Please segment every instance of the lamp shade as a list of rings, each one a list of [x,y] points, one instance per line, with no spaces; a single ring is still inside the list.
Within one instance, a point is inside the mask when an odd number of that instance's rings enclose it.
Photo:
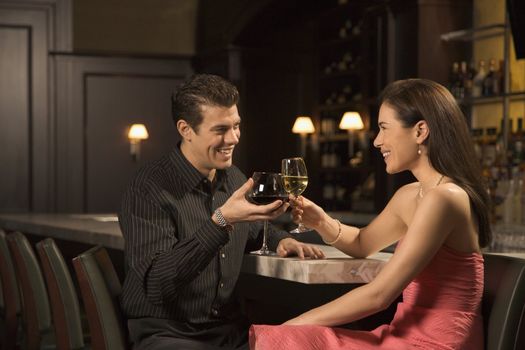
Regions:
[[[315,129],[313,124],[311,118],[306,116],[298,116],[293,126],[292,131],[293,133],[300,134],[305,134],[314,133]]]
[[[358,112],[345,112],[340,122],[339,127],[340,129],[347,130],[359,130],[364,128],[364,125],[360,115]]]
[[[128,134],[128,138],[131,140],[143,140],[148,138],[149,136],[148,132],[144,124],[133,124],[130,129]]]

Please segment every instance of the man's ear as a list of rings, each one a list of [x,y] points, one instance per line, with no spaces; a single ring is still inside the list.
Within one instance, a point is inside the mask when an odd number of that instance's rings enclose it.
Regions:
[[[420,143],[422,143],[428,138],[429,134],[429,130],[427,122],[424,120],[420,120],[414,126],[416,137]]]
[[[194,134],[194,132],[191,126],[185,120],[181,119],[180,118],[177,122],[176,126],[179,133],[184,140],[188,142],[191,142],[192,137]]]

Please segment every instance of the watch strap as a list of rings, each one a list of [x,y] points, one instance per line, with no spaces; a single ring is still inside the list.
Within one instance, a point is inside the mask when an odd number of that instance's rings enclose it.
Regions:
[[[231,232],[233,229],[233,225],[228,222],[224,217],[219,207],[214,212],[215,216],[217,220],[218,224],[219,227],[224,228]]]

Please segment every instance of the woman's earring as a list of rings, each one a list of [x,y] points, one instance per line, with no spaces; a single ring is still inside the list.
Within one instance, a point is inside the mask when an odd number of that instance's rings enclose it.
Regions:
[[[417,154],[420,155],[422,154],[422,152],[419,145],[418,146]]]

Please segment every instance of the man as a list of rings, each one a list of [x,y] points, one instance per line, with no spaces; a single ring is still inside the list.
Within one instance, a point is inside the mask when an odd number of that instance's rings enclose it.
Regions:
[[[135,349],[232,349],[246,345],[246,324],[233,297],[233,293],[245,251],[255,249],[260,245],[259,234],[262,230],[261,220],[273,219],[286,211],[288,204],[281,201],[259,206],[249,203],[244,196],[253,184],[232,163],[233,150],[239,141],[241,119],[237,111],[238,91],[232,84],[215,75],[197,75],[179,88],[172,100],[172,115],[183,141],[169,154],[141,169],[132,181],[124,196],[119,221],[125,240],[125,253],[127,272],[122,295],[122,308],[127,317],[130,337]],[[269,243],[282,256],[296,254],[300,256],[323,257],[322,252],[317,248],[297,242],[284,232],[272,229]]]

